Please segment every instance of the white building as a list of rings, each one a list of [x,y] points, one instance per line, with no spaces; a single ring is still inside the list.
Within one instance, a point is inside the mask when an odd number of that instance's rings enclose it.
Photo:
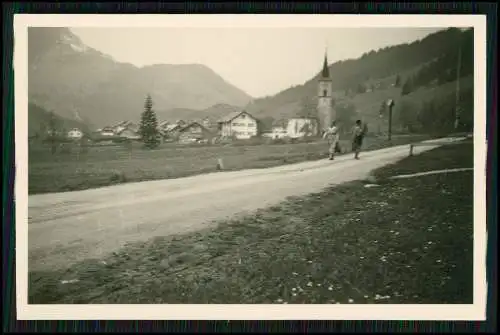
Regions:
[[[248,113],[244,111],[236,111],[219,120],[218,123],[219,125],[220,135],[224,137],[235,137],[238,139],[248,139],[254,136],[258,136],[258,120]]]
[[[274,126],[271,131],[266,133],[262,134],[262,136],[267,137],[274,139],[281,139],[287,136],[288,136],[287,129],[283,128],[285,127],[278,126]]]
[[[291,138],[297,138],[310,136],[314,136],[318,135],[318,123],[316,119],[312,118],[307,118],[295,118],[289,119],[287,126],[287,135]]]
[[[76,128],[73,128],[67,133],[67,137],[71,139],[81,139],[83,137],[83,133],[80,129]]]

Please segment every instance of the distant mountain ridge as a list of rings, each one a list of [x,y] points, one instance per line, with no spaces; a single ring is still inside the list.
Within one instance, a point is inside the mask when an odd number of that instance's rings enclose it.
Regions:
[[[462,48],[462,55],[463,67],[461,77],[469,76],[473,71],[474,35],[473,28],[463,31],[457,28],[450,28],[429,35],[418,41],[383,48],[377,51],[373,50],[366,53],[359,58],[339,61],[329,65],[329,69],[332,81],[335,101],[339,102],[351,100],[351,93],[357,94],[360,86],[368,89],[371,84],[382,83],[387,86],[394,82],[399,74],[403,83],[423,67],[430,64],[431,71],[429,79],[438,79],[444,74],[454,80],[460,44]],[[305,112],[306,105],[315,108],[317,96],[317,81],[319,77],[323,59],[318,59],[318,73],[302,85],[295,85],[273,96],[254,99],[244,109],[257,117],[281,119],[293,117]],[[370,113],[374,111],[360,111]]]
[[[57,30],[30,35],[30,65],[29,92],[30,100],[49,110],[53,110],[69,118],[77,118],[100,126],[114,124],[123,120],[139,120],[145,94],[151,93],[159,120],[200,120],[206,117],[215,120],[237,109],[245,110],[258,118],[267,120],[264,124],[271,125],[273,121],[314,113],[317,95],[317,82],[323,60],[318,58],[318,73],[302,85],[295,85],[275,95],[263,98],[252,99],[242,91],[227,83],[204,65],[154,65],[138,68],[130,64],[118,63],[111,58],[85,45],[66,28],[40,28]],[[419,41],[369,51],[359,58],[336,62],[329,65],[334,91],[335,104],[354,104],[356,109],[370,120],[377,120],[380,103],[387,98],[400,99],[401,87],[393,87],[398,76],[402,86],[412,86],[414,90],[432,84],[435,80],[439,86],[455,80],[456,65],[460,45],[462,52],[461,78],[473,74],[474,33],[472,29],[464,30],[451,28],[431,34]],[[42,35],[42,41],[33,41],[37,35]],[[63,71],[58,71],[58,66],[63,66]]]
[[[249,95],[228,82],[204,65],[197,64],[179,65],[152,65],[139,68],[131,64],[117,62],[112,58],[86,45],[67,28],[44,28],[35,27],[28,30],[28,54],[29,72],[28,89],[29,101],[47,110],[52,111],[65,118],[74,119],[96,126],[116,123],[118,120],[139,118],[146,94],[151,94],[155,110],[166,110],[176,108],[185,108],[202,110],[221,103],[238,106],[244,106],[252,99]]]

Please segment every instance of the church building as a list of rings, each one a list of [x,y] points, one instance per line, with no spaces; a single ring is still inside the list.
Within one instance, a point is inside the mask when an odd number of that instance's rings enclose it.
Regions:
[[[325,56],[320,78],[318,82],[318,103],[317,107],[318,117],[320,125],[320,129],[323,131],[330,126],[332,121],[335,120],[335,112],[333,107],[334,103],[332,93],[332,81],[330,77],[330,73],[328,64],[327,56],[325,52]]]

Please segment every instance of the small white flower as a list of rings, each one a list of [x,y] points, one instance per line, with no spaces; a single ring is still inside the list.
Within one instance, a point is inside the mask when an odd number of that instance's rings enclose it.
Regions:
[[[298,275],[298,273],[294,272],[291,273],[296,276]]]
[[[292,288],[292,291],[296,291],[296,288]]]
[[[355,301],[353,299],[349,299],[348,301],[349,303],[353,303]]]
[[[364,259],[363,255],[362,257],[361,255],[360,259]]]
[[[332,285],[331,287],[330,285],[328,288],[329,291],[332,291],[333,289]]]
[[[313,263],[310,259],[308,262],[309,264]]]
[[[317,285],[318,287],[322,286],[322,284],[318,283]]]
[[[430,241],[426,244],[430,245],[434,242]]]
[[[364,298],[367,299],[368,299],[368,295],[364,295]]]
[[[284,301],[282,299],[278,299],[277,298],[276,302],[280,303]]]
[[[437,263],[441,263],[441,260],[436,260]]]
[[[307,285],[309,287],[311,287],[313,285],[312,282],[308,282]]]
[[[293,296],[297,296],[297,293],[292,293]]]
[[[401,233],[397,232],[396,231],[395,235],[399,235]]]

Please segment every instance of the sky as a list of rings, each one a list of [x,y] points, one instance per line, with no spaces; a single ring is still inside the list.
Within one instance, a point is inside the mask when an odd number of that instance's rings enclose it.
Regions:
[[[116,61],[131,63],[139,67],[154,64],[205,64],[226,80],[255,98],[273,95],[294,85],[300,85],[310,79],[321,70],[326,49],[329,63],[341,60],[360,57],[363,53],[388,46],[413,42],[444,28],[229,28],[124,28],[93,28],[80,27],[71,29],[85,44],[113,57]]]

